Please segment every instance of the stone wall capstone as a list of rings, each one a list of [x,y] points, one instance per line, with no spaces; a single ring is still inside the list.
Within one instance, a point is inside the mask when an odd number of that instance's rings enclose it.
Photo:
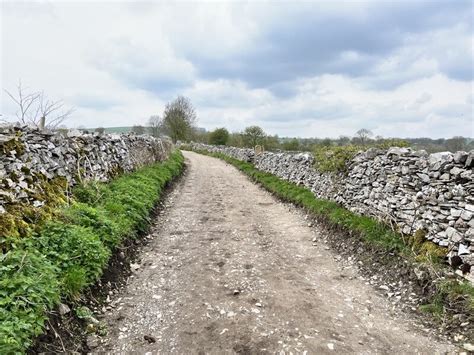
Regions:
[[[452,255],[460,255],[466,263],[473,264],[474,260],[474,151],[453,153],[447,152],[429,154],[425,151],[415,151],[409,148],[399,148],[395,147],[385,150],[372,148],[364,152],[359,152],[348,164],[346,173],[321,173],[313,167],[314,159],[312,153],[267,152],[257,155],[254,150],[223,146],[215,146],[193,143],[192,149],[221,153],[239,160],[251,162],[259,169],[310,189],[316,197],[335,201],[352,211],[394,223],[403,234],[411,235],[421,228],[427,232],[426,238],[441,246],[447,247]]]
[[[132,171],[142,166],[166,159],[172,148],[172,143],[166,139],[158,139],[150,136],[122,135],[101,135],[97,133],[89,134],[75,130],[59,133],[22,126],[9,126],[0,127],[0,214],[6,213],[8,206],[20,203],[26,203],[38,208],[47,202],[34,199],[35,192],[42,188],[42,181],[60,177],[66,179],[69,186],[73,186],[80,182],[93,180],[106,181],[118,173]]]

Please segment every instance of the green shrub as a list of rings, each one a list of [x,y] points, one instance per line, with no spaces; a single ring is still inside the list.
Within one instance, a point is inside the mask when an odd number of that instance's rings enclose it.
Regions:
[[[391,147],[407,147],[409,146],[408,142],[398,139],[387,139],[367,145],[324,146],[318,146],[314,149],[313,153],[315,160],[314,167],[321,172],[345,172],[347,165],[355,156],[360,151],[364,151],[370,148],[375,148],[385,150]]]
[[[41,334],[43,324],[46,318],[45,312],[59,301],[59,284],[55,276],[56,270],[38,251],[15,249],[0,256],[0,354],[16,353],[30,346],[32,337]]]
[[[342,146],[320,147],[316,148],[313,153],[315,160],[314,165],[317,170],[321,172],[339,172],[344,171],[348,162],[353,159],[356,154],[361,150],[361,147],[352,145],[348,145],[346,146]]]
[[[225,128],[217,128],[209,134],[209,144],[214,145],[226,145],[229,139],[229,133],[227,129]]]

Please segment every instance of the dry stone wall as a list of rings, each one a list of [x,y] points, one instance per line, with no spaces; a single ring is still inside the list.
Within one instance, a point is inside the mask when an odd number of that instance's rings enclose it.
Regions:
[[[346,173],[321,173],[313,167],[314,158],[310,153],[268,152],[256,155],[252,149],[194,144],[192,148],[221,153],[240,160],[251,162],[259,169],[308,188],[314,193],[316,197],[336,201],[352,211],[396,224],[403,234],[412,234],[420,229],[427,230],[426,238],[441,246],[448,247],[451,253],[460,255],[466,263],[474,263],[474,151],[451,153],[447,152],[428,154],[424,151],[414,151],[408,148],[391,148],[387,150],[371,149],[356,155],[349,163]]]
[[[26,203],[38,208],[47,202],[38,200],[34,198],[37,192],[43,188],[42,184],[55,178],[60,177],[66,179],[68,185],[72,186],[80,182],[93,180],[106,181],[118,173],[132,171],[142,166],[166,159],[172,147],[171,141],[154,138],[149,136],[85,134],[75,130],[61,133],[56,133],[20,126],[5,126],[0,128],[0,214],[5,213],[9,206],[20,203]]]

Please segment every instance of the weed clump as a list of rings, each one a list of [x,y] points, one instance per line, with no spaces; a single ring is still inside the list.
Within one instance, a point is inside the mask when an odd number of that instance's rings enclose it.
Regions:
[[[447,309],[453,308],[456,309],[463,309],[467,317],[466,321],[470,323],[474,322],[474,287],[467,281],[461,281],[453,278],[451,279],[444,279],[436,283],[436,292],[426,304],[420,306],[421,312],[429,313],[439,320],[442,320],[445,315]]]
[[[330,147],[319,147],[314,150],[313,153],[315,159],[314,162],[314,167],[319,171],[323,173],[329,172],[334,173],[339,172],[343,172],[346,168],[348,162],[353,159],[358,152],[362,150],[361,147],[350,145],[346,146]]]

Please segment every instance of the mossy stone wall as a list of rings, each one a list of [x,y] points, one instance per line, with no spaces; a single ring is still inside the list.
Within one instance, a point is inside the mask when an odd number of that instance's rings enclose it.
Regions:
[[[172,143],[165,139],[159,139],[145,135],[106,135],[82,133],[76,130],[57,133],[20,126],[0,126],[0,248],[5,250],[14,238],[28,236],[39,222],[51,218],[56,206],[67,202],[71,188],[79,183],[90,181],[104,182],[121,173],[133,171],[143,166],[166,160],[172,148]]]

